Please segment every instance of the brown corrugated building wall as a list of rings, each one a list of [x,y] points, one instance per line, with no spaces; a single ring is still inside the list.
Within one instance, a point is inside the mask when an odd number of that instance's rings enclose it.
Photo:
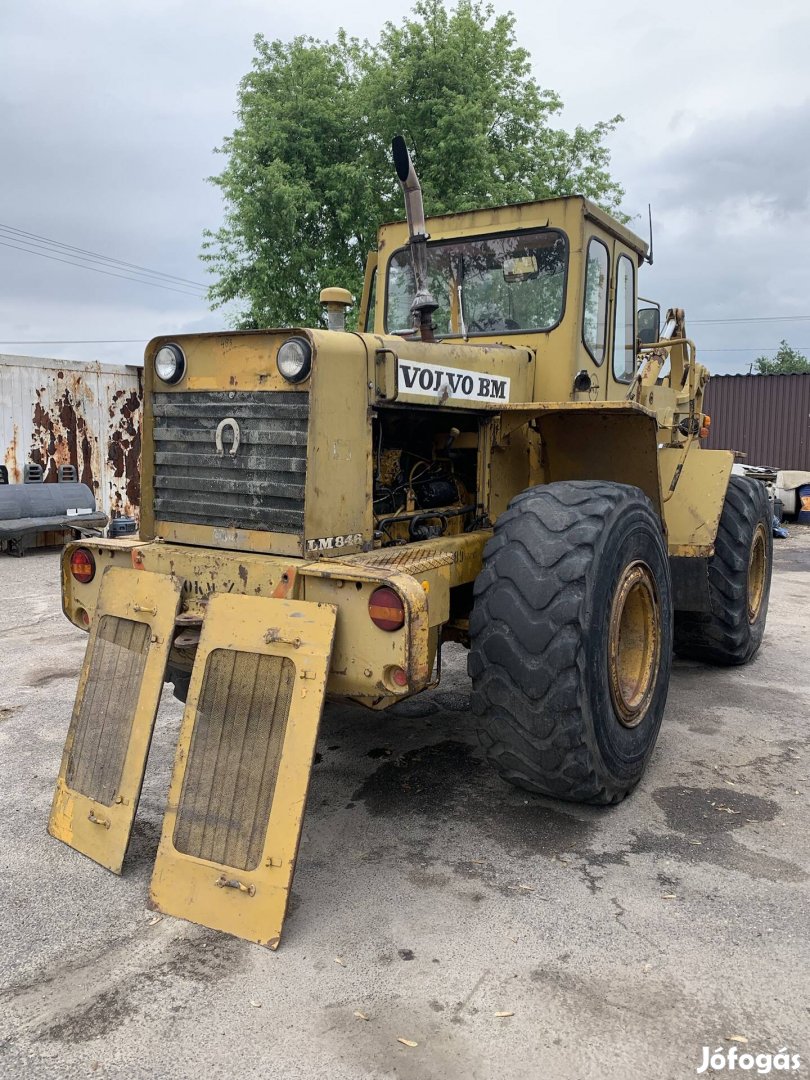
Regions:
[[[785,470],[810,470],[810,372],[809,374],[712,376],[709,380],[704,398],[703,411],[711,416],[710,435],[702,444],[709,449],[732,449],[746,456],[739,458],[745,464],[774,467]]]

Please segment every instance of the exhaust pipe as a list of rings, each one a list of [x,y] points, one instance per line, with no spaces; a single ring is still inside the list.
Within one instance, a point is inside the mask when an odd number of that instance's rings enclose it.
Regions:
[[[421,187],[403,136],[397,135],[392,139],[392,153],[394,165],[403,191],[409,234],[409,241],[416,288],[416,292],[410,308],[415,330],[419,332],[422,341],[433,341],[435,328],[431,317],[438,305],[428,288],[427,273],[427,237]]]

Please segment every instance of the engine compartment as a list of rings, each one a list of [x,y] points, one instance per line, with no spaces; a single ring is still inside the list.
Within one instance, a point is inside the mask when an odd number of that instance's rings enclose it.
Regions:
[[[393,408],[377,411],[373,417],[374,461],[373,511],[376,543],[387,546],[451,535],[483,527],[486,523],[477,490],[478,472],[479,416],[456,411],[451,414],[409,406],[407,410]]]

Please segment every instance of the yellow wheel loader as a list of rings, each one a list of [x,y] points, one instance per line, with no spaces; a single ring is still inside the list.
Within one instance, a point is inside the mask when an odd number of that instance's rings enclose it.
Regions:
[[[648,254],[645,242],[583,197],[567,197],[425,219],[419,185],[403,140],[396,138],[393,159],[404,193],[408,221],[384,225],[368,262],[357,333],[343,328],[351,296],[339,287],[323,291],[329,329],[299,328],[159,337],[146,346],[140,536],[69,544],[63,556],[63,611],[90,636],[50,818],[50,833],[115,872],[121,872],[164,681],[186,702],[150,894],[156,908],[275,948],[279,942],[296,856],[320,716],[327,694],[381,711],[438,683],[444,641],[468,646],[474,716],[487,757],[506,780],[536,793],[600,803],[620,801],[639,782],[654,747],[663,714],[673,652],[719,664],[747,663],[763,639],[771,571],[771,529],[764,487],[731,475],[732,453],[701,448],[710,420],[701,410],[706,379],[679,311],[639,302],[637,275]]]

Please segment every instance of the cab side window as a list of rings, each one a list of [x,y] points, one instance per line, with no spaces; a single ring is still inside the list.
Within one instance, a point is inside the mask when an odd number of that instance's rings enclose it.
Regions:
[[[368,306],[363,326],[360,328],[362,332],[373,332],[376,314],[376,296],[377,274],[377,269],[375,268],[372,274],[370,292]]]
[[[613,373],[616,380],[626,382],[631,381],[634,373],[636,348],[634,330],[635,291],[633,265],[628,255],[621,255],[618,260],[616,269],[615,316],[613,348]]]
[[[606,346],[608,283],[609,273],[609,256],[607,248],[600,240],[593,238],[589,241],[587,250],[582,335],[583,343],[596,364],[600,365],[604,361]]]

